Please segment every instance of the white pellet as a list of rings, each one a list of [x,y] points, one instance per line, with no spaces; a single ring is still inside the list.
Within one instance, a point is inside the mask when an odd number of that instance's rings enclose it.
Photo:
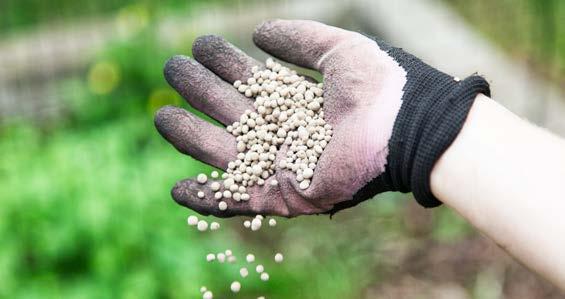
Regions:
[[[241,284],[237,281],[236,281],[232,282],[232,283],[230,287],[231,291],[235,293],[239,292],[241,288]]]
[[[207,182],[207,178],[206,174],[202,173],[198,174],[197,178],[197,182],[201,184],[205,184]]]
[[[270,181],[270,185],[273,186],[277,186],[278,185],[278,181],[275,179],[274,179]]]
[[[252,231],[256,231],[260,229],[262,224],[260,219],[258,218],[256,218],[252,220],[251,225],[251,229]]]
[[[213,254],[211,253],[206,256],[206,260],[209,262],[215,260],[216,256]]]
[[[303,170],[302,175],[304,179],[308,179],[312,178],[313,174],[313,170],[309,168],[307,168]]]
[[[259,273],[263,273],[264,271],[264,266],[260,264],[256,266],[256,272]]]
[[[200,231],[206,231],[208,228],[208,224],[205,220],[201,220],[199,221],[198,221],[197,225],[197,229]]]
[[[216,222],[212,222],[210,225],[210,230],[214,231],[219,229],[220,228],[220,224]]]
[[[237,260],[237,258],[235,256],[231,255],[227,257],[227,259],[228,263],[232,263],[232,264],[236,262]]]
[[[246,277],[247,277],[249,273],[247,268],[243,267],[242,267],[239,272],[240,272],[241,277],[245,278]]]
[[[249,228],[251,227],[251,221],[247,220],[246,219],[243,223],[244,227]]]
[[[236,201],[240,201],[241,199],[241,194],[239,192],[235,192],[234,194],[233,192],[232,198]],[[234,184],[233,186],[235,186]]]
[[[246,257],[246,261],[249,263],[251,263],[255,261],[255,256],[252,254],[248,254]]]
[[[193,226],[197,225],[198,221],[198,218],[196,216],[192,215],[190,215],[187,219],[187,224],[191,226]]]
[[[216,260],[217,258],[218,262],[223,263],[225,262],[226,257],[224,253],[218,253],[216,256]]]
[[[281,253],[277,253],[274,258],[275,262],[280,263],[282,262],[284,258],[282,254]]]
[[[213,293],[211,291],[208,291],[204,292],[204,293],[202,298],[205,299],[213,299]]]
[[[274,218],[270,218],[269,221],[269,226],[273,227],[276,226],[277,223],[275,219]]]
[[[203,285],[200,289],[200,292],[203,293],[207,291],[207,288],[204,286]]]
[[[303,180],[301,183],[300,181],[299,188],[303,190],[308,188],[310,184],[310,181],[308,180]]]
[[[224,182],[224,186],[225,188],[229,188],[230,186],[234,184],[234,180],[233,178],[229,178],[229,177],[225,179]]]
[[[210,188],[212,191],[216,191],[220,190],[221,185],[220,184],[219,182],[213,182],[210,184]]]
[[[227,210],[227,203],[224,201],[220,201],[218,204],[218,206],[219,210],[223,211]]]
[[[269,279],[269,274],[265,272],[261,273],[260,277],[262,281],[268,281]]]
[[[219,173],[216,171],[212,171],[210,175],[212,178],[217,178],[219,177]]]
[[[204,192],[202,191],[198,191],[197,196],[199,198],[204,198],[205,196]]]

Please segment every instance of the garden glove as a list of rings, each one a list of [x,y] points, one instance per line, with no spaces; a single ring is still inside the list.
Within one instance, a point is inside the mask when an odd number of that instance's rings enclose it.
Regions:
[[[247,189],[251,200],[238,202],[227,199],[228,210],[221,211],[208,182],[206,187],[192,179],[181,180],[171,190],[175,201],[202,214],[224,217],[239,215],[277,215],[291,217],[306,214],[331,213],[350,207],[385,191],[413,192],[415,198],[423,207],[434,207],[441,203],[430,190],[430,174],[435,163],[457,136],[478,93],[489,95],[489,84],[481,77],[476,75],[460,80],[435,69],[402,50],[361,34],[312,21],[294,20],[271,20],[258,25],[253,35],[255,44],[269,54],[284,61],[321,72],[324,85],[324,118],[333,128],[333,136],[320,157],[309,188],[301,190],[292,171],[278,168],[263,186],[254,186]],[[237,80],[245,81],[252,76],[251,68],[265,67],[219,36],[202,36],[194,42],[192,51],[195,60],[184,56],[175,56],[167,62],[164,73],[167,80],[192,106],[227,126],[238,120],[246,109],[254,110],[253,101],[238,92],[231,84]],[[225,170],[229,161],[235,160],[237,154],[235,137],[222,128],[205,121],[184,109],[168,106],[159,110],[154,120],[159,133],[182,152],[211,165]],[[276,165],[285,157],[286,145],[282,145],[277,155]],[[205,192],[204,198],[197,198],[197,191]],[[275,187],[269,183],[274,178],[279,182]]]

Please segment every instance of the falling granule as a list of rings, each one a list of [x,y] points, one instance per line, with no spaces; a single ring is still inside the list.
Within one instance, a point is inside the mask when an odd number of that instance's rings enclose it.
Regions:
[[[205,299],[213,299],[213,293],[211,291],[208,291],[204,292],[204,293],[202,298]]]
[[[216,256],[216,260],[217,258],[218,262],[223,263],[225,262],[226,257],[224,253],[218,253]]]
[[[261,272],[260,279],[263,281],[268,281],[269,279],[269,274],[265,272],[263,272],[262,274]]]
[[[206,260],[209,262],[213,261],[217,258],[216,257],[214,254],[210,253],[208,255],[207,253]]]
[[[255,260],[255,256],[252,254],[248,254],[246,257],[246,261],[249,263],[253,263]]]
[[[260,229],[262,224],[261,220],[258,218],[256,218],[252,220],[251,225],[251,229],[252,231],[256,231]]]
[[[264,271],[264,266],[260,264],[256,266],[256,272],[259,273],[263,273]]]
[[[270,218],[268,224],[269,222],[269,226],[273,227],[276,226],[277,223],[275,219],[274,218]]]
[[[284,258],[282,254],[281,253],[277,253],[274,258],[275,262],[280,263],[282,262]]]
[[[244,227],[246,228],[250,228],[251,226],[251,221],[247,220],[246,219],[243,223]]]
[[[204,286],[203,285],[200,289],[200,293],[203,293],[207,291],[207,288]]]
[[[210,225],[210,230],[214,231],[219,229],[220,228],[220,224],[216,222],[212,222]]]
[[[198,221],[198,218],[196,216],[192,215],[190,215],[187,219],[187,221],[188,225],[193,226],[197,225]]]
[[[197,229],[200,231],[206,231],[208,228],[208,224],[205,220],[201,220],[199,221],[198,221],[197,225]]]
[[[246,277],[247,277],[249,273],[247,268],[243,267],[242,267],[239,272],[240,272],[241,277],[245,278]]]
[[[241,288],[241,284],[237,281],[236,281],[232,282],[232,283],[230,287],[231,291],[235,293],[239,292]]]

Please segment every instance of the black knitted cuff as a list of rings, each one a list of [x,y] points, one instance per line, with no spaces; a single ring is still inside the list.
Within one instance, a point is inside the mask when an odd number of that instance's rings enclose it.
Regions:
[[[433,80],[427,80],[427,84],[419,83],[419,88],[428,84],[441,84],[434,87],[429,85],[430,91],[426,93],[422,93],[418,99],[403,98],[403,103],[396,120],[392,136],[389,142],[389,153],[386,170],[381,179],[381,184],[386,184],[391,191],[413,192],[415,198],[421,205],[428,208],[437,206],[442,203],[432,194],[430,186],[430,176],[433,166],[458,135],[476,97],[480,93],[490,96],[489,84],[481,76],[472,76],[462,81],[456,81],[450,77],[448,81],[437,78]],[[427,77],[443,77],[444,73],[434,70],[438,74],[431,74]]]
[[[452,91],[447,94],[444,98],[437,99],[429,109],[426,118],[426,123],[416,130],[421,131],[420,138],[417,142],[415,153],[412,163],[412,170],[410,182],[411,191],[418,203],[427,208],[438,206],[442,203],[432,194],[430,184],[430,176],[434,165],[455,139],[460,131],[472,106],[477,95],[480,93],[490,96],[489,84],[481,76],[472,76],[462,81],[457,82]]]

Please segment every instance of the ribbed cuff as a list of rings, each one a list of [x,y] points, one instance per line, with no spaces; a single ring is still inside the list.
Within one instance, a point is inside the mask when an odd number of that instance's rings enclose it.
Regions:
[[[438,99],[429,109],[426,116],[426,122],[421,131],[421,136],[418,142],[413,160],[411,179],[411,190],[415,198],[419,204],[427,208],[436,207],[442,203],[432,194],[430,183],[430,178],[433,167],[442,155],[456,138],[462,128],[477,95],[480,93],[490,96],[490,92],[489,85],[484,78],[477,76],[472,76],[457,83],[454,89],[442,99]]]

